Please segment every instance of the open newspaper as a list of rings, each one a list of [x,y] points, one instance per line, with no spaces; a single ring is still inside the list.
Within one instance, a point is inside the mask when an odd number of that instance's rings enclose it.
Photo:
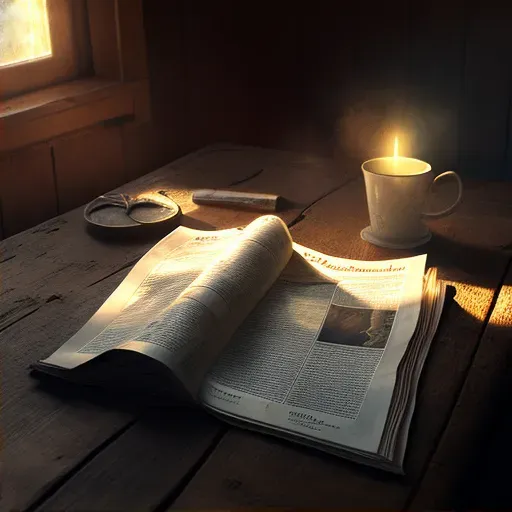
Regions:
[[[206,232],[179,227],[147,253],[86,325],[56,352],[35,366],[41,371],[90,384],[119,385],[125,391],[145,390],[196,402],[226,420],[296,440],[354,460],[401,473],[419,376],[442,312],[445,288],[432,269],[425,275],[426,255],[376,263],[331,257],[294,243],[285,224],[275,216],[262,216],[243,229]]]

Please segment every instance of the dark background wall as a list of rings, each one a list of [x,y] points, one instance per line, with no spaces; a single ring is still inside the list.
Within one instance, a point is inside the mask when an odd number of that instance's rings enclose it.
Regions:
[[[400,134],[404,154],[427,159],[439,171],[449,168],[458,170],[463,176],[490,179],[512,179],[511,147],[509,143],[510,77],[512,8],[494,7],[486,2],[472,3],[456,0],[420,2],[416,0],[395,0],[391,2],[268,2],[145,0],[145,15],[155,120],[158,126],[167,127],[165,138],[185,151],[218,140],[267,145],[326,154],[338,153],[359,160],[391,153],[393,134]]]

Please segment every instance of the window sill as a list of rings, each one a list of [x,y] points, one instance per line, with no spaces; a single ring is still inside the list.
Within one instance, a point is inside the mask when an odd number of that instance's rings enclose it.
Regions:
[[[0,153],[14,150],[40,142],[46,141],[68,133],[100,123],[130,120],[147,120],[149,109],[147,80],[143,80],[135,82],[123,83],[94,78],[75,81],[51,87],[0,102]]]

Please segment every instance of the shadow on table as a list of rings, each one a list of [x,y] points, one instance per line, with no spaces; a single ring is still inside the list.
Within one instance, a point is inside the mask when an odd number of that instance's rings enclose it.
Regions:
[[[212,231],[216,229],[213,225],[186,215],[182,215],[180,219],[162,223],[141,225],[134,228],[106,228],[87,224],[86,229],[88,234],[96,239],[108,244],[132,246],[139,243],[151,243],[155,244],[161,239],[176,229],[177,227],[182,226],[197,230]]]
[[[459,269],[472,277],[467,283],[480,286],[492,288],[496,286],[497,282],[504,270],[507,258],[512,255],[507,246],[499,246],[492,248],[488,248],[476,245],[459,242],[440,234],[434,232],[431,241],[421,248],[418,248],[418,254],[427,252],[429,257],[428,262],[429,266],[438,266],[448,270],[455,269]]]
[[[131,351],[114,349],[101,354],[92,360],[60,376],[48,374],[38,370],[37,366],[32,367],[31,376],[37,379],[41,391],[51,394],[67,401],[84,400],[106,407],[132,411],[154,406],[188,406],[192,405],[180,382],[173,376],[167,367],[152,359]]]

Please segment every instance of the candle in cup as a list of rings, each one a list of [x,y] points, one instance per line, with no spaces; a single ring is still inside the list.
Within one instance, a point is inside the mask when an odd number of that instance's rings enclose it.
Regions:
[[[400,176],[408,176],[422,174],[426,172],[424,162],[416,159],[399,155],[399,140],[398,136],[394,136],[393,152],[393,156],[383,157],[377,158],[373,160],[372,168],[372,172],[378,174]]]
[[[393,169],[394,173],[397,173],[398,159],[398,153],[399,143],[398,136],[395,136],[394,141],[393,163]]]

